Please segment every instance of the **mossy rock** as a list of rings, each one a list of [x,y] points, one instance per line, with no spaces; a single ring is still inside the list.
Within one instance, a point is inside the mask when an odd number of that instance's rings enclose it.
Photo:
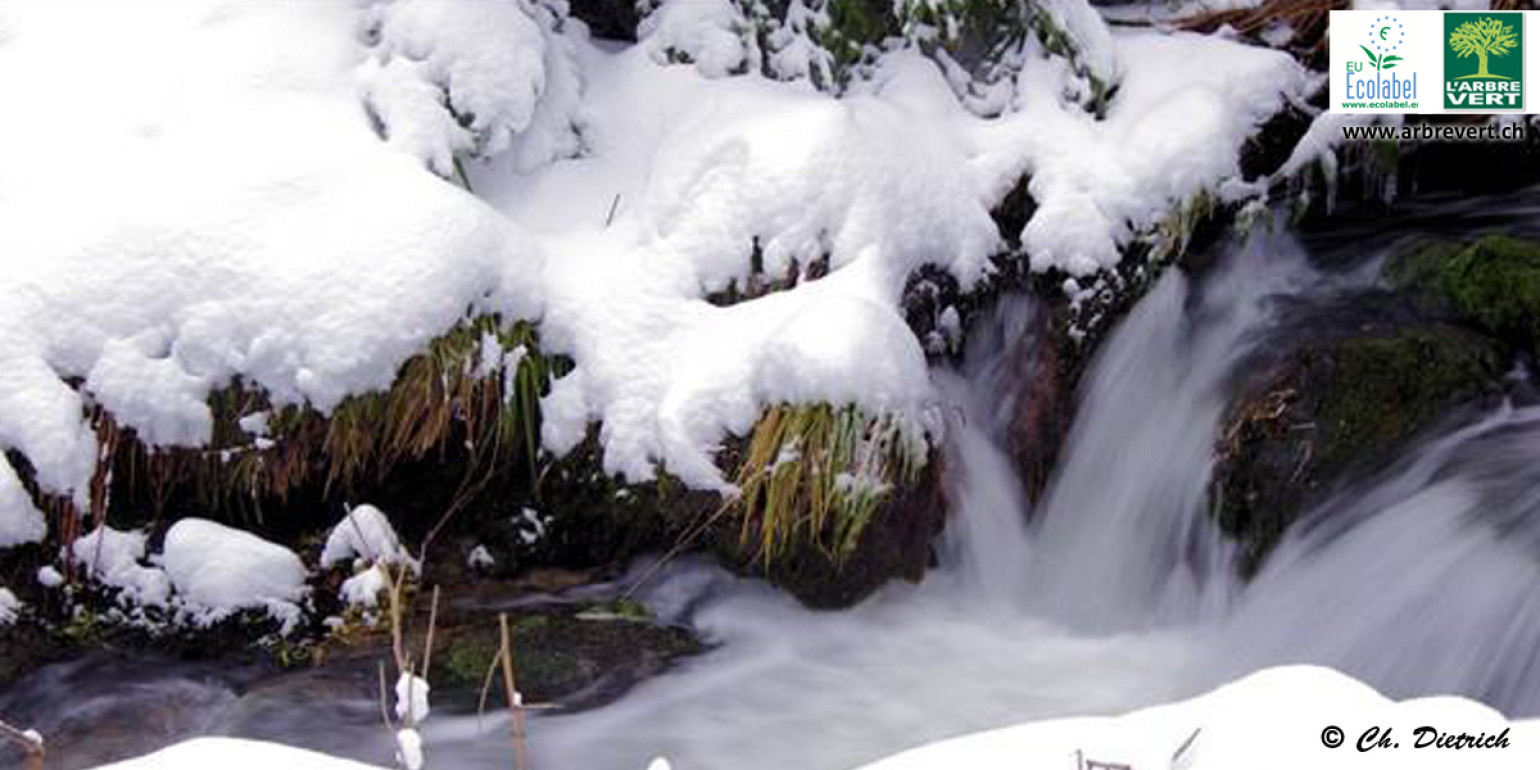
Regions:
[[[1387,260],[1383,275],[1393,287],[1411,292],[1422,300],[1517,347],[1533,351],[1540,342],[1540,242],[1501,235],[1488,235],[1467,244],[1442,240],[1425,241],[1400,251]]]
[[[1382,468],[1402,448],[1457,407],[1492,389],[1503,370],[1505,355],[1499,342],[1460,327],[1433,320],[1389,330],[1378,329],[1356,336],[1306,342],[1276,362],[1231,405],[1221,429],[1210,493],[1212,512],[1221,528],[1241,543],[1241,572],[1248,576],[1255,572],[1298,515],[1348,478]]]
[[[662,672],[680,658],[703,652],[704,645],[686,628],[660,624],[638,602],[612,601],[522,610],[509,617],[518,686],[527,703],[555,704],[567,708],[592,708],[614,700],[639,681]],[[495,620],[456,630],[436,655],[432,679],[436,697],[442,696],[452,707],[475,708],[487,673],[500,650],[500,631]],[[495,681],[490,702],[501,704],[501,685]]]

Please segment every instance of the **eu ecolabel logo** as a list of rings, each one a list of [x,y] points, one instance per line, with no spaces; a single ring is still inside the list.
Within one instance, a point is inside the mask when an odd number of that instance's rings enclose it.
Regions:
[[[1523,14],[1518,12],[1496,13],[1450,13],[1444,13],[1444,105],[1445,109],[1493,111],[1522,109],[1524,105]]]
[[[1373,18],[1359,45],[1365,56],[1363,60],[1351,59],[1346,62],[1343,99],[1360,102],[1392,100],[1398,104],[1377,104],[1371,106],[1402,108],[1415,108],[1418,97],[1418,80],[1416,71],[1397,70],[1397,66],[1406,61],[1400,54],[1406,41],[1406,26],[1396,14],[1386,14]]]

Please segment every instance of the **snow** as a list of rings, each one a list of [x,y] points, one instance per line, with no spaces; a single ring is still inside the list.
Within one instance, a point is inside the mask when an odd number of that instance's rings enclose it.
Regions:
[[[0,456],[0,549],[22,544],[42,541],[47,533],[47,525],[43,514],[35,507],[9,462]]]
[[[26,454],[43,489],[83,499],[99,450],[82,414],[99,403],[152,445],[198,446],[211,436],[206,394],[235,378],[268,391],[277,407],[306,401],[325,412],[349,394],[387,387],[402,361],[468,311],[539,320],[542,346],[576,362],[542,401],[544,446],[557,454],[575,447],[598,421],[605,469],[639,482],[663,466],[692,487],[731,491],[713,456],[728,433],[745,433],[765,406],[784,401],[849,403],[896,420],[910,436],[938,439],[941,421],[925,355],[899,308],[906,279],[928,263],[974,288],[1006,246],[989,212],[1025,174],[1037,209],[1019,235],[1033,269],[1085,276],[1116,266],[1125,248],[1199,193],[1237,189],[1238,148],[1275,109],[1306,94],[1312,80],[1287,55],[1215,37],[1108,29],[1083,2],[1055,0],[1046,9],[1080,48],[1075,60],[1026,56],[997,118],[983,119],[962,105],[942,67],[910,45],[883,53],[841,97],[760,75],[765,55],[784,78],[821,66],[804,44],[822,5],[804,3],[761,53],[739,6],[727,0],[667,0],[644,18],[637,46],[597,46],[555,0],[489,0],[468,5],[419,0],[367,4],[323,0],[278,4],[222,3],[103,7],[86,29],[52,3],[0,7],[0,101],[31,106],[0,126],[0,233],[6,255],[0,277],[0,447]],[[766,278],[802,273],[799,286],[722,308],[703,300],[712,292],[748,284],[756,257]],[[1063,87],[1087,72],[1120,86],[1100,120]],[[0,507],[3,537],[34,536],[36,518]],[[447,179],[462,158],[473,193]],[[827,259],[828,274],[813,280],[809,266]],[[10,480],[0,470],[0,506]]]
[[[730,0],[662,0],[658,8],[643,18],[638,30],[638,39],[656,64],[664,65],[679,61],[691,62],[706,77],[718,78],[756,68],[759,58],[753,35],[746,35],[749,22],[738,7]]]
[[[92,5],[91,24],[80,24],[79,7],[64,3],[8,3],[0,8],[0,100],[30,106],[0,122],[0,243],[0,327],[0,449],[17,449],[29,459],[44,490],[73,495],[82,504],[98,449],[85,419],[87,401],[106,405],[148,441],[169,445],[201,444],[209,438],[205,393],[237,376],[270,392],[278,405],[307,401],[327,411],[347,394],[386,387],[403,361],[461,317],[469,305],[521,318],[539,313],[536,288],[510,277],[538,273],[539,259],[508,221],[379,139],[362,105],[357,71],[369,56],[357,37],[361,10],[351,1],[299,3],[226,2]],[[505,109],[486,115],[491,147],[522,117]]]
[[[46,588],[55,588],[65,583],[63,575],[57,569],[50,565],[44,565],[37,570],[36,579],[39,584]]]
[[[407,770],[420,770],[424,763],[421,736],[416,729],[406,728],[397,731],[396,735],[397,747],[396,759]]]
[[[1450,696],[1393,702],[1359,681],[1330,669],[1308,666],[1290,666],[1263,670],[1195,698],[1112,717],[1079,717],[1038,722],[956,738],[921,747],[866,766],[863,770],[986,770],[1024,767],[1075,770],[1078,756],[1087,761],[1126,764],[1136,768],[1184,768],[1188,770],[1224,770],[1238,767],[1413,770],[1519,770],[1533,767],[1540,756],[1540,720],[1509,722],[1486,705]],[[141,758],[104,767],[97,770],[200,770],[215,765],[232,770],[369,770],[366,765],[282,746],[228,738],[198,738]],[[1508,749],[1450,751],[1411,749],[1415,728],[1432,724],[1448,732],[1495,735],[1509,729]],[[1371,726],[1389,727],[1402,749],[1355,750],[1359,737]],[[403,758],[421,750],[421,736],[411,729],[396,735]],[[1323,729],[1333,724],[1344,730],[1346,744],[1334,750],[1322,746]],[[648,770],[668,770],[670,763],[660,756],[648,765]]]
[[[1243,767],[1376,768],[1412,770],[1533,767],[1540,754],[1540,721],[1510,723],[1492,709],[1470,700],[1445,697],[1394,702],[1348,676],[1327,668],[1299,666],[1264,670],[1191,700],[1112,717],[1062,719],[1029,724],[958,738],[922,747],[867,766],[864,770],[924,770],[965,767],[974,770],[1029,767],[1074,769],[1078,751],[1085,760],[1147,768],[1184,767],[1193,770],[1218,770]],[[1412,749],[1415,729],[1430,724],[1449,732],[1496,735],[1509,728],[1510,748],[1457,752]],[[1389,727],[1403,748],[1359,751],[1355,745],[1370,726]],[[1344,730],[1346,745],[1332,750],[1323,745],[1323,731],[1333,724]]]
[[[167,533],[161,560],[166,574],[180,601],[179,608],[190,622],[206,626],[228,617],[237,611],[251,609],[263,611],[283,624],[283,632],[287,633],[295,627],[301,615],[300,603],[305,597],[307,571],[297,556],[285,548],[252,535],[211,521],[191,518],[179,521]]]
[[[164,606],[170,597],[171,583],[163,569],[144,565],[148,536],[142,531],[118,531],[105,525],[78,539],[64,549],[66,557],[83,567],[85,575],[113,588],[119,589],[118,602],[125,606],[156,607]]]
[[[8,588],[0,587],[0,626],[9,625],[16,620],[22,607],[20,600]]]
[[[466,562],[468,567],[475,569],[479,569],[490,568],[496,564],[496,560],[488,549],[483,545],[477,545],[468,554]]]
[[[356,561],[373,564],[400,564],[415,567],[415,562],[400,541],[386,514],[372,505],[365,504],[355,507],[331,530],[320,558],[320,566],[324,569]]]
[[[96,770],[204,770],[215,767],[227,770],[384,770],[377,766],[341,759],[310,751],[257,741],[233,738],[207,737],[193,739],[145,756],[100,767]]]
[[[351,606],[370,608],[378,606],[380,595],[391,587],[392,579],[388,572],[378,564],[371,564],[370,566],[345,580],[339,589],[339,595],[345,603]]]
[[[430,686],[426,680],[408,673],[402,673],[395,686],[396,701],[395,714],[403,725],[417,725],[422,723],[430,714],[429,701]]]
[[[530,168],[576,152],[580,144],[574,126],[581,83],[573,60],[572,43],[554,29],[561,19],[548,3],[489,0],[467,4],[427,0],[397,0],[375,6],[370,33],[377,39],[371,56],[358,70],[368,107],[382,123],[389,144],[421,159],[439,175],[452,175],[455,154],[469,153],[491,157],[512,149],[521,168]]]

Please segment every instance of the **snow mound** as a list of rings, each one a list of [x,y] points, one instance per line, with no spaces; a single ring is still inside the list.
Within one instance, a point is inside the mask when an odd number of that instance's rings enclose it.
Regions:
[[[1072,718],[1035,723],[958,738],[915,749],[868,766],[863,770],[934,770],[966,767],[975,770],[1029,767],[1076,768],[1078,759],[1142,768],[1185,768],[1189,770],[1224,770],[1243,767],[1343,768],[1382,768],[1386,770],[1444,770],[1448,768],[1504,770],[1533,767],[1540,756],[1540,721],[1510,723],[1490,708],[1471,700],[1446,697],[1393,702],[1349,676],[1322,667],[1298,666],[1264,670],[1194,699],[1110,718]],[[1427,724],[1452,734],[1499,736],[1507,731],[1509,748],[1457,751],[1412,748],[1416,742],[1431,739],[1416,731]],[[1389,728],[1396,747],[1359,751],[1358,742],[1371,727]],[[1327,748],[1325,740],[1343,739],[1339,748]],[[1332,725],[1344,734],[1327,734]]]
[[[531,168],[577,152],[580,143],[575,129],[581,86],[571,42],[560,29],[566,21],[565,3],[488,0],[472,3],[446,3],[439,0],[397,0],[374,6],[370,34],[375,41],[373,55],[358,69],[367,103],[391,145],[419,157],[438,174],[452,176],[456,154],[469,154],[490,157],[511,149],[520,168]]]
[[[31,501],[9,461],[0,456],[0,549],[26,543],[41,542],[47,534],[47,524],[43,515]]]
[[[324,570],[340,564],[357,562],[372,564],[402,564],[416,568],[416,563],[401,543],[386,514],[372,505],[364,504],[354,508],[331,530],[320,557],[320,565]]]
[[[196,738],[145,756],[101,767],[96,770],[205,770],[214,766],[226,770],[371,770],[384,770],[376,766],[333,757],[310,751],[257,741],[233,738]]]
[[[185,618],[198,625],[207,626],[242,610],[252,609],[264,611],[282,623],[282,632],[287,633],[295,627],[301,616],[300,603],[305,597],[307,571],[297,556],[287,549],[251,534],[202,519],[183,519],[173,526],[166,535],[161,563],[180,601],[178,606]]]
[[[166,574],[161,568],[144,565],[148,536],[141,531],[121,531],[103,526],[86,535],[78,538],[65,549],[66,556],[82,567],[85,575],[113,588],[119,589],[118,602],[123,606],[157,607],[165,606],[171,594],[171,584]]]
[[[103,405],[146,440],[165,445],[202,444],[210,437],[206,393],[236,378],[271,393],[277,406],[307,401],[325,412],[347,394],[386,387],[403,361],[461,318],[469,306],[523,318],[538,313],[538,289],[506,276],[538,274],[539,259],[502,217],[380,140],[361,106],[357,70],[367,55],[357,36],[363,10],[348,0],[297,3],[106,4],[92,9],[88,25],[71,4],[28,3],[0,6],[0,100],[30,106],[0,122],[0,325],[0,449],[18,449],[29,459],[44,490],[84,498],[98,449],[84,416],[89,402]],[[485,107],[490,146],[507,142],[508,127],[536,119],[506,104]]]

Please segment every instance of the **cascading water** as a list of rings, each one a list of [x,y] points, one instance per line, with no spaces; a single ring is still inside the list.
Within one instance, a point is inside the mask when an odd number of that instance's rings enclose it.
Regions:
[[[1169,270],[1109,339],[1084,380],[1074,428],[1038,511],[1030,511],[1011,463],[999,448],[1001,352],[1032,315],[1027,297],[1006,302],[971,337],[976,355],[959,371],[938,376],[959,417],[950,428],[948,486],[955,514],[940,549],[943,563],[921,586],[893,585],[853,611],[813,613],[757,582],[737,580],[702,564],[680,563],[652,582],[643,597],[665,618],[687,619],[719,647],[596,711],[535,718],[529,728],[537,767],[636,770],[663,754],[679,769],[846,768],[945,736],[1055,716],[1117,712],[1194,694],[1258,667],[1299,661],[1335,665],[1394,695],[1456,693],[1475,696],[1514,715],[1540,715],[1540,489],[1540,407],[1508,408],[1424,444],[1378,479],[1344,492],[1301,520],[1249,585],[1235,577],[1230,548],[1207,517],[1205,496],[1214,438],[1236,367],[1267,338],[1274,295],[1319,297],[1364,283],[1364,278],[1316,273],[1291,235],[1260,233],[1235,250],[1225,267],[1199,284]],[[389,764],[391,749],[367,703],[305,704],[300,718],[241,719],[239,701],[213,729],[228,734],[253,734],[243,725],[262,724],[261,736]],[[424,727],[433,766],[465,769],[507,767],[506,727],[497,719],[435,715]]]

